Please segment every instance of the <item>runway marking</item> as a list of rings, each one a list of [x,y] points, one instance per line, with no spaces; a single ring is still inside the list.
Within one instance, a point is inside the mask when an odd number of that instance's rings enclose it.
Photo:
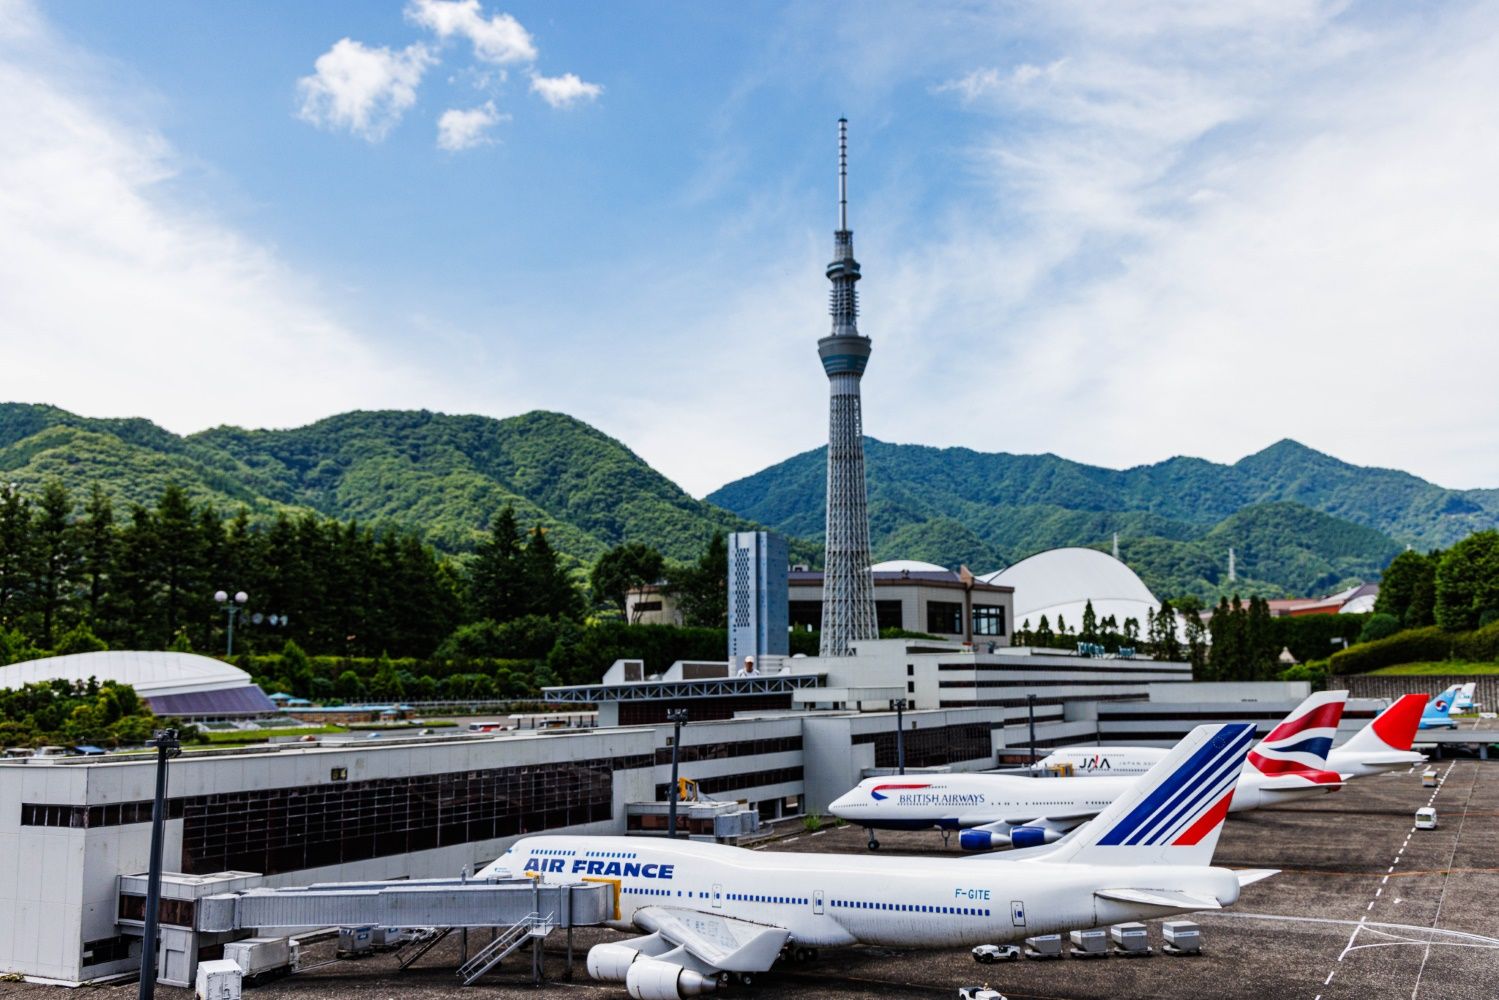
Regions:
[[[1333,978],[1335,974],[1335,969],[1329,972],[1327,977],[1324,982],[1324,986],[1329,985]]]
[[[1473,778],[1468,794],[1465,799],[1463,816],[1460,818],[1449,858],[1449,867],[1455,858],[1460,843],[1464,823],[1467,817],[1467,803],[1471,801],[1477,782],[1479,771],[1476,766],[1473,770]],[[1426,965],[1430,955],[1431,942],[1428,941],[1411,995],[1414,1000],[1418,994]],[[1445,892],[1451,880],[1444,879],[1439,895],[1436,913],[1433,919],[1433,930],[1439,921],[1445,900]],[[1455,760],[1447,769],[1432,796],[1432,802],[1455,766]]]
[[[1198,921],[1206,921],[1216,919],[1236,919],[1350,926],[1368,933],[1382,932],[1386,929],[1394,931],[1417,932],[1425,934],[1435,933],[1457,939],[1451,942],[1433,941],[1434,944],[1458,945],[1499,950],[1499,938],[1450,929],[1398,923],[1368,921],[1366,916],[1356,920],[1256,913],[1243,913],[1235,911],[1219,911],[1199,914]],[[1423,940],[1408,943],[1425,944]]]

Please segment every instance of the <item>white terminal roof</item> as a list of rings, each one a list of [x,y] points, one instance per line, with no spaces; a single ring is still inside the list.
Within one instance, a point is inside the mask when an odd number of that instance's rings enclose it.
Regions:
[[[111,680],[131,685],[142,697],[148,697],[227,690],[251,686],[251,678],[245,671],[213,658],[189,653],[161,651],[100,651],[59,656],[0,666],[0,689],[14,689],[30,683],[54,680],[85,681],[92,677],[102,682]]]
[[[948,568],[927,562],[915,560],[891,560],[874,564],[870,569],[874,572],[933,572],[944,573],[949,572]]]
[[[1060,614],[1073,629],[1081,625],[1085,606],[1090,599],[1099,622],[1112,614],[1121,628],[1126,618],[1135,618],[1143,629],[1149,612],[1159,611],[1160,603],[1135,573],[1124,563],[1099,550],[1077,547],[1066,547],[1041,552],[1000,571],[980,577],[983,582],[1014,587],[1014,621],[1017,628],[1028,624],[1034,630],[1043,614],[1054,629]]]

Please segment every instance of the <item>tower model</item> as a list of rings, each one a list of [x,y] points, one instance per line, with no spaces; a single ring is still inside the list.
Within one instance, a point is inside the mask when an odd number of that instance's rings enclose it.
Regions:
[[[877,638],[878,633],[871,567],[862,430],[860,384],[871,350],[871,341],[858,333],[856,283],[860,277],[847,220],[846,175],[846,119],[839,119],[838,228],[835,234],[835,258],[825,269],[832,286],[830,297],[831,333],[818,341],[819,354],[830,385],[829,442],[827,456],[827,512],[820,656],[851,656],[853,641]]]

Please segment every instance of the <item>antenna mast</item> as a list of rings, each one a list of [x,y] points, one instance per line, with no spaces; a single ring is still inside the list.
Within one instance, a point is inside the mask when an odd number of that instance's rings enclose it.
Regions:
[[[848,230],[847,219],[847,120],[841,117],[838,122],[839,128],[839,158],[838,191],[839,212],[838,229],[842,233]]]

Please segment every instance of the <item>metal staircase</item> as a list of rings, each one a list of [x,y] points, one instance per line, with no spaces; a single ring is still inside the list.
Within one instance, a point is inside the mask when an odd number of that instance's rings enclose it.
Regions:
[[[423,928],[407,945],[403,945],[396,953],[399,963],[399,970],[403,971],[413,964],[443,940],[454,928],[450,927],[434,928]]]
[[[552,915],[542,916],[538,913],[533,912],[505,930],[475,955],[457,969],[457,975],[466,987],[473,984],[530,939],[546,937],[554,927]]]

